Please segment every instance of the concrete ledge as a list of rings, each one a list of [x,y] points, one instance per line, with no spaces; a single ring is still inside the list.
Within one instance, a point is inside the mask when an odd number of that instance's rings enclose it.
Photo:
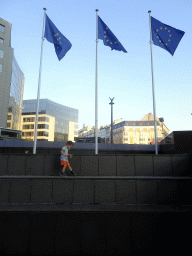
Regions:
[[[33,203],[25,204],[16,204],[11,203],[13,204],[0,204],[0,211],[54,211],[52,212],[57,211],[55,212],[62,211],[74,211],[78,212],[78,211],[82,212],[86,211],[87,212],[91,211],[92,212],[99,211],[110,212],[114,211],[129,212],[191,212],[192,210],[192,206],[188,206],[160,205],[133,205],[103,204],[77,204],[79,203],[71,204],[31,204]]]
[[[79,176],[117,176],[130,176],[134,175],[139,176],[192,176],[192,155],[158,155],[158,156],[146,154],[140,155],[120,155],[114,154],[112,155],[74,155],[69,161],[72,168],[77,174]],[[47,176],[54,176],[59,175],[61,170],[59,154],[39,154],[35,155],[31,154],[0,154],[0,176],[11,175],[9,176],[17,175],[24,176],[22,175]]]

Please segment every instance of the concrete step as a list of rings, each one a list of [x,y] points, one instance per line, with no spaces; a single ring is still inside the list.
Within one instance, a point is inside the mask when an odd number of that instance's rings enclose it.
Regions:
[[[16,203],[37,204],[72,204],[76,203],[85,204],[94,204],[139,205],[157,205],[192,206],[192,199],[191,195],[192,191],[192,177],[175,177],[167,176],[163,177],[145,176],[118,176],[74,176],[69,177],[53,176],[0,176],[0,204],[12,204]]]

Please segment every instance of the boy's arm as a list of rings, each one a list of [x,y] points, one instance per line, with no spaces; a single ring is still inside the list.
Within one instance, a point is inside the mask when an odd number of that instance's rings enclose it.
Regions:
[[[68,156],[63,152],[65,151],[61,150],[61,154],[65,156]]]

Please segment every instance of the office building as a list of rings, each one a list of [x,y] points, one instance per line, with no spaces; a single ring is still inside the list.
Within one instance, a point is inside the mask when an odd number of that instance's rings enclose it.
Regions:
[[[154,121],[154,117],[152,113],[148,113],[150,114],[145,115],[142,120],[138,121],[139,120],[133,121],[123,121],[122,118],[117,120],[114,120],[113,125],[113,143],[116,144],[155,144]],[[170,132],[166,125],[160,119],[156,117],[157,125],[157,139],[158,143],[166,137]],[[106,126],[101,126],[98,130],[98,137],[103,138],[106,144],[107,143],[111,143],[111,125],[104,125]],[[88,129],[85,125],[79,132],[81,135],[83,131],[83,137],[94,137],[95,135],[95,130],[93,126],[92,129],[88,130]]]
[[[145,115],[143,119],[139,121],[123,121],[114,125],[113,126],[113,142],[119,144],[153,144],[155,143],[154,122],[154,116],[150,113],[146,115]],[[158,143],[167,136],[170,132],[166,125],[157,118],[156,117],[157,127],[157,141]],[[109,142],[111,142],[111,138],[110,137]]]
[[[37,134],[37,140],[44,141],[66,141],[70,140],[74,142],[76,137],[78,137],[78,122],[79,110],[72,108],[59,104],[47,99],[39,99],[39,116]],[[23,100],[22,121],[22,137],[27,139],[34,140],[35,122],[36,112],[37,100]]]
[[[14,50],[11,46],[11,30],[12,24],[0,18],[0,127],[8,128],[14,130],[21,130],[21,122],[22,106],[24,87],[24,75],[19,66],[14,55]]]

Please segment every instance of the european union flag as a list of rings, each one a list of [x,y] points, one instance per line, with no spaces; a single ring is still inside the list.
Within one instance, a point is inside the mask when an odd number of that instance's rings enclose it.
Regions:
[[[44,37],[51,43],[53,43],[55,48],[56,54],[59,60],[60,61],[70,49],[72,46],[72,45],[68,39],[61,33],[49,18],[46,13],[46,17],[45,30]]]
[[[185,33],[185,32],[172,27],[168,25],[162,23],[156,19],[151,16],[151,21],[152,39],[154,44],[166,50],[173,56],[174,53],[180,41]]]
[[[116,50],[120,51],[127,52],[123,46],[112,32],[108,27],[102,20],[98,15],[98,38],[102,40],[103,40],[104,45],[111,47],[111,50],[115,49]]]

